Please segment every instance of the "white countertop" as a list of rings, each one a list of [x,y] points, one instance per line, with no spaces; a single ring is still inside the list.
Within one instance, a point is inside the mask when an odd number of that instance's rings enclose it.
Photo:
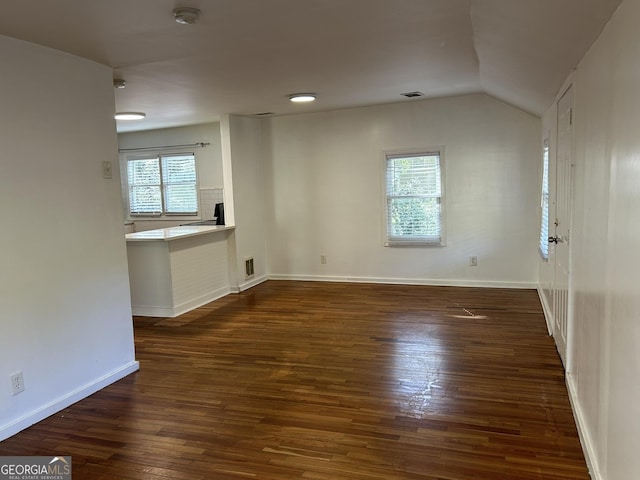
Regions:
[[[223,225],[189,226],[185,225],[161,229],[150,230],[146,231],[131,233],[125,235],[127,242],[132,241],[167,241],[194,236],[214,233],[233,229],[236,227]]]

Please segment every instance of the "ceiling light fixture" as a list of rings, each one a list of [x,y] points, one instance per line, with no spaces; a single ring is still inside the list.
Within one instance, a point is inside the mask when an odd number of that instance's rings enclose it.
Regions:
[[[119,79],[114,79],[113,82],[113,86],[117,89],[124,89],[126,85],[126,84],[125,80]]]
[[[115,114],[114,118],[117,120],[123,120],[127,121],[136,120],[141,120],[145,118],[146,114],[142,112],[119,112]]]
[[[199,9],[188,7],[178,7],[173,10],[173,14],[176,22],[180,24],[184,24],[189,25],[196,23],[201,13]]]
[[[312,93],[296,93],[298,94],[293,94],[289,96],[289,98],[291,102],[300,103],[311,102],[316,100],[316,94]]]

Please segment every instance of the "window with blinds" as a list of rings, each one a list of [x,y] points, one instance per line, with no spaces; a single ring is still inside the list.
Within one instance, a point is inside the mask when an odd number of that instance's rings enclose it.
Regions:
[[[543,152],[543,173],[541,193],[541,223],[539,243],[539,251],[541,256],[544,260],[548,260],[549,254],[549,170],[549,143],[548,139],[544,141]]]
[[[443,199],[441,150],[407,154],[399,153],[386,153],[386,246],[410,245],[444,245],[443,224]]]
[[[195,156],[192,152],[182,154],[170,154],[156,155],[140,158],[131,158],[127,160],[127,173],[129,212],[131,216],[197,215],[198,211],[197,178]]]

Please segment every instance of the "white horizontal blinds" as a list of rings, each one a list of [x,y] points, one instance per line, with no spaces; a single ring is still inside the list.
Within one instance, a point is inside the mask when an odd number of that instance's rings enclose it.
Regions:
[[[548,259],[549,253],[549,182],[549,141],[545,139],[543,151],[543,174],[541,200],[541,223],[539,243],[539,250],[543,259]]]
[[[162,178],[164,189],[164,196],[165,214],[172,215],[195,215],[198,211],[198,207],[195,158],[193,154],[178,154],[174,155],[164,155],[161,157],[162,161]]]
[[[387,205],[387,239],[389,244],[398,244],[411,242],[426,243],[440,243],[442,239],[441,212],[441,201],[442,193],[440,156],[439,151],[419,154],[403,155],[388,155],[386,177]]]
[[[129,206],[131,215],[160,215],[162,211],[161,177],[159,157],[153,157],[127,160],[127,171],[129,187]]]
[[[152,155],[143,157],[131,158],[127,160],[127,180],[129,188],[129,208],[131,216],[191,215],[196,215],[198,211],[197,179],[195,157],[194,153],[182,153],[180,154]]]

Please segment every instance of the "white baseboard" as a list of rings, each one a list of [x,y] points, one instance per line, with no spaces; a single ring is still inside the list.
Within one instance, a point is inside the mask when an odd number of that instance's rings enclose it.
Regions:
[[[225,286],[214,291],[188,301],[174,307],[172,317],[176,317],[208,303],[212,302],[229,294],[231,289],[227,286]]]
[[[377,277],[328,276],[312,275],[278,274],[272,274],[267,277],[271,280],[315,281],[324,282],[376,283],[381,284],[420,285],[439,286],[455,286],[466,287],[499,288],[534,289],[537,287],[536,283],[524,282],[513,282],[470,280],[438,279],[393,278]]]
[[[577,393],[573,379],[572,374],[567,374],[565,379],[568,391],[570,401],[577,427],[578,433],[589,473],[592,480],[605,480],[601,474],[598,466],[596,453],[594,444],[588,430],[584,416],[578,400]]]
[[[168,317],[173,318],[206,304],[214,301],[231,293],[231,289],[227,286],[225,286],[216,290],[173,307],[149,306],[132,305],[132,314],[136,316],[161,317]]]
[[[133,361],[71,392],[40,407],[4,425],[0,426],[0,441],[8,438],[83,399],[138,370],[140,365],[137,361]]]
[[[543,312],[547,326],[548,332],[550,336],[553,336],[553,316],[552,311],[549,305],[540,285],[538,285],[537,288],[538,295],[543,309]]]
[[[269,280],[269,276],[268,278],[267,275],[262,275],[262,276],[255,278],[252,279],[243,283],[238,286],[238,292],[242,292],[268,280]]]
[[[140,306],[139,306],[132,306],[132,314],[135,316],[160,317],[173,317],[173,308],[167,307]]]

